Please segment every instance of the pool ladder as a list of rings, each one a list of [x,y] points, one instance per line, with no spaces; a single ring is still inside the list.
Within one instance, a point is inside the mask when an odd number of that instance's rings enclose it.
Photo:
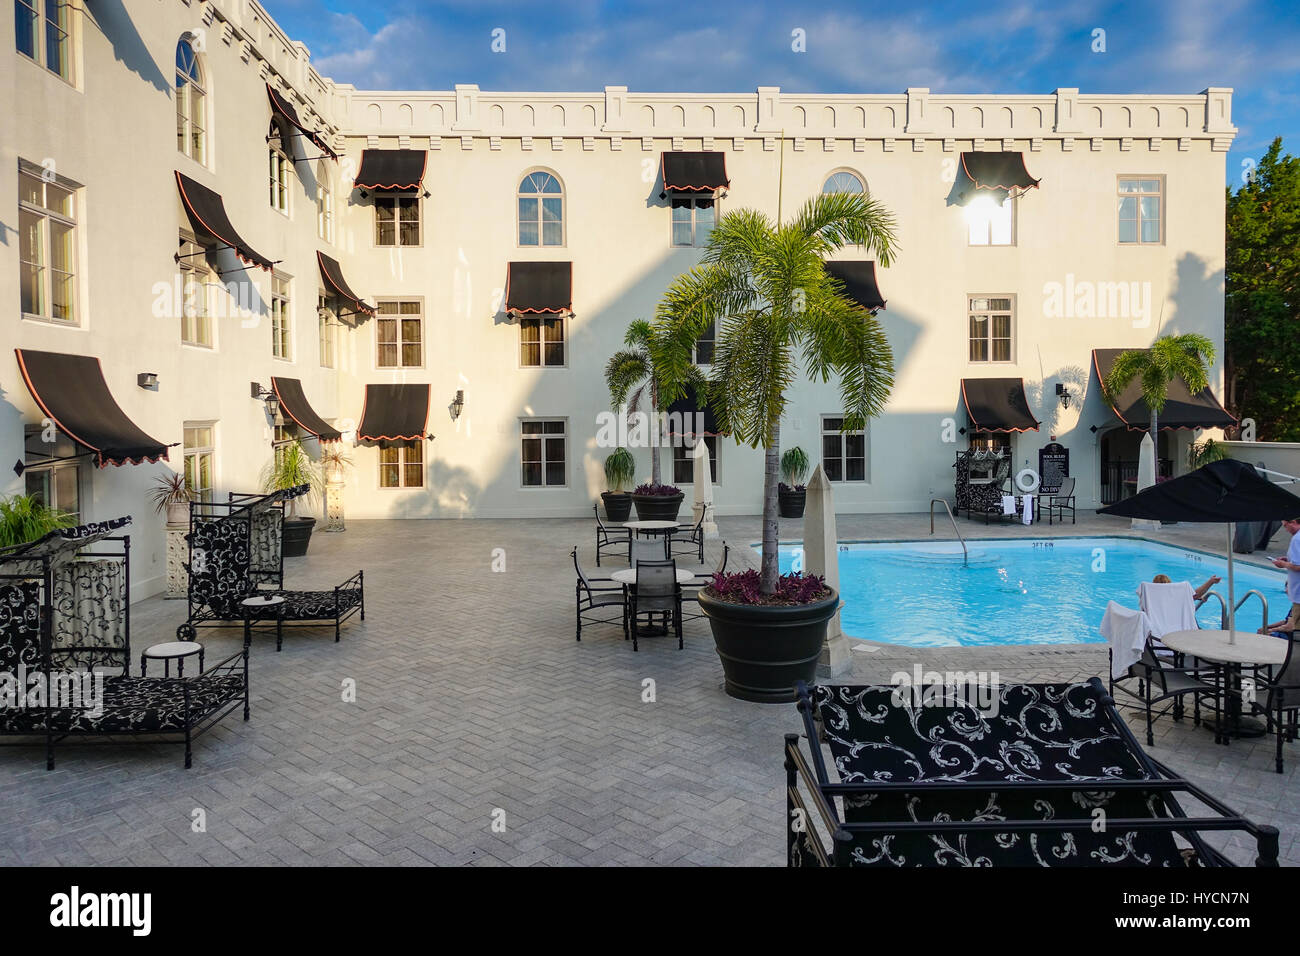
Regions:
[[[1256,589],[1251,589],[1244,594],[1234,607],[1234,613],[1240,610],[1247,600],[1252,596],[1258,597],[1262,606],[1262,627],[1267,627],[1269,614],[1267,599],[1263,593]],[[1209,590],[1206,595],[1197,605],[1198,609],[1209,601],[1211,597],[1216,598],[1221,606],[1221,615],[1222,629],[1226,630],[1228,626],[1228,612],[1226,600],[1214,590]]]
[[[968,566],[968,549],[963,537],[957,525],[952,510],[945,498],[932,498],[930,501],[930,517],[931,525],[930,534],[934,535],[934,511],[933,507],[935,503],[939,503],[943,504],[948,517],[963,551],[963,564]]]

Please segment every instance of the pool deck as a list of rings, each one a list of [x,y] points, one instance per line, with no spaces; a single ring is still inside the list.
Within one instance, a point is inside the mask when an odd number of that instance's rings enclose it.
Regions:
[[[251,662],[252,721],[228,719],[196,744],[193,769],[186,771],[176,746],[61,746],[56,771],[46,773],[41,748],[0,748],[0,864],[162,864],[783,865],[782,734],[801,728],[794,706],[745,704],[721,693],[721,668],[705,621],[688,622],[683,652],[674,641],[646,640],[635,654],[614,626],[585,628],[581,644],[574,641],[572,545],[577,542],[584,567],[594,569],[590,518],[516,521],[350,521],[345,534],[315,534],[308,557],[287,562],[288,587],[321,587],[366,569],[367,621],[348,623],[338,645],[326,631],[292,630],[280,655],[264,637],[256,639]],[[1152,754],[1252,819],[1280,826],[1282,861],[1300,865],[1300,745],[1286,744],[1286,774],[1273,773],[1271,738],[1215,746],[1207,730],[1159,719]],[[898,670],[996,670],[1004,681],[1077,681],[1106,672],[1105,644],[917,649],[858,641],[852,653],[853,671],[840,682],[882,683]],[[1077,526],[999,525],[957,520],[967,538],[1127,534],[1128,522],[1081,513]],[[925,539],[930,519],[915,515],[841,515],[842,540]],[[184,602],[151,599],[133,606],[133,651],[170,638],[185,613]],[[1221,552],[1222,527],[1178,526],[1148,537]],[[756,517],[723,517],[720,530],[744,562],[760,528]],[[239,648],[238,628],[202,634],[211,662]],[[1253,859],[1253,844],[1219,834],[1212,840],[1243,864]],[[786,521],[782,538],[799,540],[800,522]],[[343,702],[340,687],[355,680],[357,701]],[[495,549],[505,549],[506,567],[493,571]],[[204,810],[206,829],[194,832],[194,810]],[[706,565],[715,562],[719,543],[706,546]],[[505,832],[492,827],[503,810]]]

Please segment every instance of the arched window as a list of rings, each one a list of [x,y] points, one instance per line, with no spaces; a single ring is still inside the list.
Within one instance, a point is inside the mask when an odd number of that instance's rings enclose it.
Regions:
[[[178,150],[200,163],[206,163],[207,151],[206,110],[206,94],[201,66],[192,42],[188,36],[183,36],[178,42],[176,50],[176,70],[175,91]]]
[[[270,203],[273,208],[285,214],[289,214],[289,186],[292,163],[290,156],[292,142],[285,127],[274,117],[270,124],[268,134],[269,188]]]
[[[855,173],[845,170],[840,170],[831,174],[824,183],[822,192],[826,194],[837,193],[866,193],[866,187],[864,181]]]
[[[316,189],[318,220],[318,232],[319,238],[329,243],[334,243],[334,197],[328,161],[323,159],[318,162],[316,172]]]
[[[563,206],[564,202],[563,188],[555,176],[544,171],[536,171],[526,175],[520,184],[518,192],[518,245],[523,246],[564,246]]]

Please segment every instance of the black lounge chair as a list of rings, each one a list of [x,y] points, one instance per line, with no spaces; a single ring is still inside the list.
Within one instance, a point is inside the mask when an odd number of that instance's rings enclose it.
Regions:
[[[129,536],[112,536],[129,518],[54,532],[37,542],[0,551],[0,671],[41,677],[45,691],[40,700],[9,701],[0,695],[0,736],[36,739],[15,741],[12,745],[45,743],[47,770],[54,769],[56,745],[64,740],[184,744],[185,768],[191,767],[193,741],[242,704],[244,721],[249,719],[248,647],[191,678],[130,677]]]
[[[305,492],[305,487],[263,496],[231,495],[229,503],[191,503],[188,562],[185,566],[189,576],[187,620],[176,629],[179,640],[195,640],[198,627],[262,621],[276,621],[276,651],[281,651],[284,626],[313,627],[333,625],[335,642],[341,639],[341,624],[358,613],[365,620],[364,575],[361,570],[330,590],[284,590],[281,542],[285,500]],[[277,597],[284,600],[264,607],[248,607],[242,602],[251,597]]]
[[[611,613],[617,607],[619,615],[617,621],[622,626],[625,640],[628,635],[628,624],[626,610],[626,592],[624,587],[607,577],[589,577],[579,565],[576,544],[571,553],[577,577],[575,588],[576,641],[580,641],[583,624],[604,623],[616,623]]]
[[[913,707],[906,690],[900,703],[894,687],[797,685],[798,703],[811,753],[805,756],[797,734],[785,735],[787,861],[790,866],[960,867],[966,866],[1121,867],[1233,866],[1232,862],[1202,839],[1207,831],[1244,830],[1257,840],[1256,866],[1278,866],[1279,836],[1275,827],[1254,824],[1144,754],[1098,678],[1082,684],[1012,684],[996,689],[997,712],[977,710],[950,696],[942,705]],[[1175,796],[1182,792],[1209,809],[1207,816],[1188,817]],[[831,778],[822,746],[828,747],[837,779]]]
[[[627,555],[632,536],[632,529],[624,527],[610,528],[604,525],[599,512],[599,505],[593,505],[596,522],[596,564],[600,566],[602,552],[607,549],[613,549]]]

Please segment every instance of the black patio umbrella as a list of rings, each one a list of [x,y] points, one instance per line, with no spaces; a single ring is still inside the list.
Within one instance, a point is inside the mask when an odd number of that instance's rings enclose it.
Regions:
[[[1260,474],[1253,465],[1236,460],[1228,459],[1208,464],[1188,474],[1150,487],[1129,498],[1100,509],[1100,513],[1133,518],[1200,523],[1226,523],[1228,530],[1227,548],[1229,631],[1235,632],[1235,604],[1232,539],[1234,523],[1240,521],[1268,521],[1300,518],[1300,498]]]

